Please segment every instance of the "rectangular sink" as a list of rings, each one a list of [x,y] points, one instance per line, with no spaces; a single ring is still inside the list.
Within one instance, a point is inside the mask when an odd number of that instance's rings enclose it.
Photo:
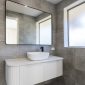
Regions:
[[[49,53],[47,52],[27,52],[27,58],[31,60],[42,60],[50,58],[49,57]]]

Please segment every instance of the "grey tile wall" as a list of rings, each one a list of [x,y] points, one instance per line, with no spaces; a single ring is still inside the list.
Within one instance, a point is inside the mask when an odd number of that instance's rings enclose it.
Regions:
[[[40,85],[85,85],[85,56],[84,57],[85,53],[85,49],[83,48],[64,48],[64,39],[62,38],[64,38],[63,34],[64,36],[63,27],[63,8],[76,1],[78,0],[64,0],[60,3],[57,5],[56,5],[55,9],[53,5],[48,3],[49,2],[45,2],[45,0],[14,0],[12,1],[16,1],[16,2],[25,4],[38,9],[48,12],[53,14],[53,44],[56,48],[56,52],[55,50],[54,54],[59,56],[64,57],[64,77],[59,77],[61,78],[54,79],[51,81],[45,82]],[[11,58],[22,57],[26,56],[26,52],[29,51],[39,51],[39,47],[41,46],[37,46],[33,45],[34,46],[28,45],[5,45],[5,0],[0,0],[0,85],[6,85],[5,82],[5,72],[4,74],[5,69],[4,60],[8,58]],[[49,51],[50,47],[48,46],[43,46],[45,47],[45,51]],[[56,12],[55,10],[56,9]]]
[[[40,46],[39,45],[35,46],[37,45],[6,45],[5,42],[5,0],[0,0],[0,85],[6,85],[5,78],[5,67],[4,63],[5,65],[4,61],[5,59],[12,58],[21,57],[25,57],[26,56],[26,52],[29,51],[39,51],[40,49],[39,50]],[[51,13],[54,15],[54,6],[53,5],[49,3],[44,0],[12,0],[18,2],[19,3],[27,5],[41,10]],[[44,46],[45,50],[45,51],[49,51],[50,50],[50,46]],[[53,29],[55,29],[55,25],[53,25]],[[55,19],[54,16],[53,18]]]
[[[63,1],[56,5],[56,33],[55,44],[56,48],[55,55],[60,55],[58,56],[64,57],[64,79],[63,79],[65,83],[65,85],[85,85],[85,48],[65,48],[64,45],[64,27],[63,22],[64,24],[63,19],[64,19],[63,15],[64,11],[63,13],[64,10],[63,9],[70,4],[78,0],[63,0]],[[63,83],[60,84],[63,85]]]

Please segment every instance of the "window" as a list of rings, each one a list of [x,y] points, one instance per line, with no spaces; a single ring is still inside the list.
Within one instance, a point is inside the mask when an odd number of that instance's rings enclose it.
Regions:
[[[51,24],[51,16],[50,16],[48,17],[47,17],[37,22],[37,43],[45,45],[51,45],[52,41],[51,40],[52,34],[51,27],[52,29]],[[39,32],[39,36],[38,34]]]
[[[64,46],[67,47],[75,47],[73,46],[77,47],[80,47],[85,46],[85,2],[81,1],[77,1],[77,2],[69,6],[64,9]]]
[[[18,34],[17,31],[18,33],[18,28],[17,23],[18,23],[16,18],[8,17],[6,17],[6,44],[17,44],[18,43],[17,36],[18,38]],[[10,25],[10,23],[11,23],[11,24]]]

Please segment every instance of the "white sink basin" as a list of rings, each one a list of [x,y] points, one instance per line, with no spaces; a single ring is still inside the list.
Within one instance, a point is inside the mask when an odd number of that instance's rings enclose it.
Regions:
[[[27,58],[31,60],[43,60],[48,58],[49,57],[49,53],[47,52],[27,52]]]

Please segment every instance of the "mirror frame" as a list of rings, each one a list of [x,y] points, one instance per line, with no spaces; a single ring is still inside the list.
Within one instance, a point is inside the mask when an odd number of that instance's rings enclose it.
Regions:
[[[53,44],[53,14],[39,9],[33,7],[20,3],[19,3],[15,1],[9,0],[5,0],[5,44],[8,45],[29,45],[42,46],[52,46]],[[51,15],[51,32],[52,30],[51,34],[52,32],[51,39],[51,45],[38,44],[7,44],[6,41],[6,2],[9,1],[23,6],[27,6],[27,7],[35,9],[49,14]]]

